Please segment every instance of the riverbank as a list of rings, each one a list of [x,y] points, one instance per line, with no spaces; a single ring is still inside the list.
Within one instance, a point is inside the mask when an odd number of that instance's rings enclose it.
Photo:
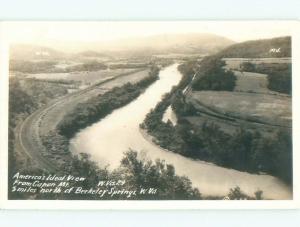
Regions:
[[[102,95],[89,99],[82,103],[79,103],[74,110],[68,113],[59,124],[57,128],[60,134],[65,136],[69,138],[73,137],[79,130],[84,128],[100,120],[109,114],[115,109],[119,108],[129,103],[133,100],[137,98],[145,89],[158,79],[159,68],[153,67],[149,73],[149,76],[136,83],[127,83],[121,87],[115,87],[110,90]]]
[[[88,99],[81,103],[78,103],[76,107],[65,115],[55,129],[41,135],[41,140],[44,147],[42,154],[49,159],[54,160],[58,169],[66,165],[69,165],[72,159],[72,154],[69,149],[70,138],[80,130],[104,118],[113,111],[129,103],[145,91],[145,89],[157,80],[159,70],[158,68],[154,68],[150,71],[148,76],[133,84],[127,83],[120,87],[115,87],[103,94]]]
[[[235,169],[236,170],[251,173],[258,173],[263,172],[279,178],[289,186],[292,186],[292,150],[291,131],[287,128],[272,128],[266,133],[253,124],[251,130],[242,122],[238,122],[238,118],[229,118],[226,114],[221,112],[217,114],[211,111],[211,119],[215,118],[217,120],[205,121],[205,113],[201,104],[204,100],[211,109],[211,95],[201,100],[197,98],[195,102],[191,102],[188,94],[183,94],[182,89],[187,86],[182,86],[185,78],[189,78],[193,74],[193,70],[188,70],[181,65],[180,70],[183,75],[183,80],[155,106],[155,108],[149,112],[141,125],[142,128],[147,130],[147,133],[154,137],[157,144],[161,147],[173,152],[189,158],[210,162],[222,167]],[[163,116],[166,110],[171,105],[178,119],[176,126],[169,122],[164,121]],[[223,130],[217,123],[218,118],[222,118],[224,122],[236,122],[236,128],[230,133]],[[218,98],[220,107],[224,109],[226,98],[219,97],[220,91],[205,91],[206,93],[213,94]],[[203,124],[194,124],[189,121],[189,117],[196,117],[201,118]],[[261,106],[259,102],[259,94],[251,101],[256,105]],[[232,102],[226,103],[232,106],[239,102],[246,102],[237,98],[234,103]],[[261,112],[265,110],[261,108],[256,112],[260,111],[260,120],[263,120]],[[247,113],[252,111],[244,108],[243,111]],[[242,113],[241,107],[237,113]],[[192,65],[188,68],[194,68]],[[213,68],[214,64],[209,67]],[[233,92],[226,92],[230,94]]]
[[[83,152],[88,153],[92,161],[96,162],[100,166],[104,166],[112,170],[118,168],[123,155],[127,150],[131,149],[139,152],[139,155],[144,155],[150,160],[154,161],[158,159],[163,160],[174,167],[177,175],[187,177],[191,180],[193,187],[198,188],[201,194],[206,198],[210,197],[219,198],[228,194],[230,190],[239,186],[242,191],[246,194],[252,196],[259,190],[263,191],[263,199],[292,199],[291,189],[276,178],[268,175],[262,175],[252,174],[222,167],[189,158],[176,153],[167,151],[156,145],[144,138],[140,131],[140,125],[148,114],[174,86],[177,86],[182,77],[177,69],[177,65],[173,65],[160,71],[160,79],[154,83],[142,94],[132,102],[125,106],[116,110],[105,118],[89,127],[79,132],[71,141],[70,148],[73,154],[79,154]]]
[[[139,130],[144,139],[148,141],[151,144],[159,149],[160,149],[166,152],[171,153],[175,153],[167,149],[161,147],[155,142],[156,138],[147,133],[148,132],[144,129],[140,128]],[[198,159],[189,158],[187,158],[189,159],[193,161],[194,161],[198,162],[202,164],[209,165],[213,166],[218,167],[216,164],[208,162]],[[226,168],[229,169],[231,168]],[[233,170],[232,168],[231,170]]]
[[[107,171],[107,167],[96,164],[87,151],[77,153],[71,153],[69,147],[69,139],[64,135],[59,134],[57,130],[53,130],[42,138],[43,145],[46,149],[45,157],[56,160],[56,164],[59,169],[54,173],[60,175],[71,174],[77,176],[84,176],[88,181],[83,183],[82,187],[93,187],[98,183],[97,179],[124,179],[130,183],[125,187],[141,189],[139,187],[156,187],[157,193],[153,195],[142,195],[131,199],[201,199],[201,195],[196,188],[192,188],[192,185],[189,179],[175,174],[174,168],[164,162],[159,163],[155,162],[150,163],[149,160],[142,161],[136,159],[136,152],[128,149],[124,150],[126,153],[122,152],[118,159],[117,167],[111,172]],[[37,193],[33,194],[26,194],[22,195],[17,193],[12,193],[9,198],[16,199],[26,199],[28,195],[32,199],[76,199],[111,199],[110,197],[100,198],[93,196],[90,197],[78,195],[58,195],[44,196]],[[158,82],[148,78],[139,82],[138,86],[145,89],[139,95],[144,96],[147,91],[146,86],[155,87]],[[39,169],[27,170],[27,173],[43,174],[45,170]],[[137,164],[140,169],[142,165],[142,172],[132,172],[131,166]],[[101,123],[122,108],[116,108],[111,115],[109,114],[99,121]],[[155,168],[160,174],[155,176],[158,178],[154,181],[152,173]],[[142,97],[137,98],[125,106],[132,105]],[[132,182],[136,179],[141,179],[142,176],[143,182]],[[169,187],[176,182],[177,188]],[[117,197],[115,199],[127,199],[129,198]],[[131,173],[125,175],[123,171]],[[154,99],[154,104],[159,100]],[[119,131],[116,128],[115,134]],[[119,143],[112,143],[113,146]],[[172,78],[167,78],[169,82]],[[106,152],[110,153],[109,148]],[[128,88],[128,84],[124,87]],[[156,98],[160,98],[159,94]],[[127,163],[129,159],[131,163]]]
[[[283,200],[287,200],[292,199],[292,190],[286,185],[276,178],[265,174],[253,174],[239,171],[229,168],[221,167],[213,163],[208,162],[185,157],[163,148],[154,142],[155,138],[147,133],[145,129],[140,129],[140,133],[145,140],[153,146],[160,150],[164,151],[167,155],[168,159],[164,154],[165,161],[174,165],[176,174],[189,177],[194,187],[198,188],[203,198],[211,200],[217,199],[226,199],[232,190],[240,190],[245,195],[244,199],[255,199],[258,192],[260,192],[262,197],[261,199],[268,200],[274,200],[278,199]],[[147,157],[151,155],[149,151]],[[156,158],[162,159],[161,156]],[[178,166],[180,162],[182,166]]]

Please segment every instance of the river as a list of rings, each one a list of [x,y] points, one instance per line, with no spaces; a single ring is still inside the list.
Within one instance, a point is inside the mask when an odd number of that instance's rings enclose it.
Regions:
[[[139,152],[144,157],[154,160],[158,158],[174,165],[177,174],[187,176],[192,182],[194,187],[199,188],[200,192],[204,195],[222,196],[228,194],[230,188],[238,186],[249,195],[253,195],[256,190],[263,190],[263,198],[274,199],[291,199],[292,193],[290,189],[277,178],[267,175],[261,175],[251,174],[217,166],[213,164],[184,157],[180,155],[165,150],[152,143],[147,136],[143,135],[139,129],[139,125],[144,119],[146,115],[161,99],[162,95],[170,91],[172,87],[178,84],[182,76],[177,69],[178,64],[174,64],[161,70],[158,80],[148,87],[148,89],[135,100],[129,104],[115,111],[100,121],[88,127],[77,133],[70,143],[70,148],[72,152],[76,154],[84,152],[90,154],[93,161],[95,161],[101,166],[109,165],[109,169],[113,169],[119,166],[123,153],[130,148]]]

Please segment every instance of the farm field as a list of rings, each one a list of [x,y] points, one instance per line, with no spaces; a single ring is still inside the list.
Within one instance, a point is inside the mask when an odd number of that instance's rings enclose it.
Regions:
[[[240,71],[240,65],[245,62],[250,62],[254,64],[265,63],[291,63],[291,58],[254,58],[250,59],[246,58],[224,58],[227,69],[231,69],[236,77],[236,86],[232,92],[224,91],[189,91],[186,95],[187,101],[192,103],[198,112],[198,115],[185,117],[189,122],[195,125],[201,126],[205,122],[217,124],[223,131],[231,134],[238,128],[243,126],[249,129],[259,129],[265,132],[273,132],[274,128],[283,127],[291,127],[292,121],[291,97],[290,95],[273,91],[268,88],[268,74]]]
[[[249,62],[254,64],[267,63],[290,63],[292,62],[291,58],[287,58],[289,57],[285,58],[223,58],[223,59],[226,63],[226,68],[235,70],[239,70],[242,63]]]
[[[234,91],[239,92],[247,92],[264,93],[268,94],[273,93],[267,87],[268,83],[266,74],[255,73],[251,72],[246,72],[234,71],[235,76],[237,77],[236,84]]]
[[[225,115],[246,120],[264,123],[272,125],[276,125],[286,127],[291,127],[292,112],[291,107],[291,100],[289,97],[273,95],[261,94],[254,93],[232,92],[226,92],[222,91],[218,92],[212,91],[202,91],[198,92],[191,92],[189,95],[189,99],[192,100],[193,105],[197,108],[201,108],[201,105],[205,106],[214,111]]]
[[[233,71],[237,79],[236,81],[236,85],[234,89],[235,92],[244,92],[253,93],[268,94],[281,96],[285,96],[289,97],[289,95],[270,90],[268,87],[268,83],[267,74],[258,73],[250,72]]]
[[[78,72],[64,73],[49,73],[31,74],[27,74],[27,78],[45,79],[50,80],[61,80],[78,81],[82,83],[82,84],[89,85],[96,83],[109,78],[112,78],[118,75],[126,73],[130,73],[136,71],[136,69],[117,69],[111,70],[107,69],[109,70],[89,71]]]
[[[55,108],[50,108],[46,115],[43,118],[43,122],[41,125],[40,130],[42,134],[48,133],[50,129],[55,131],[56,126],[66,113],[70,112],[79,102],[84,102],[90,98],[98,95],[103,94],[107,91],[115,87],[124,85],[128,82],[135,83],[143,79],[149,75],[149,69],[142,71],[122,76],[121,74],[115,79],[101,85],[97,85],[91,89],[86,88],[86,92],[81,95],[74,94],[71,98],[65,97],[62,102],[57,101],[58,104],[55,104]],[[61,111],[62,108],[65,111]]]

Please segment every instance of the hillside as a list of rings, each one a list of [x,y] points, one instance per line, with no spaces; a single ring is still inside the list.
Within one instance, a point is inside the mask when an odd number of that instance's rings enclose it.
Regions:
[[[215,53],[234,43],[233,41],[228,39],[224,37],[211,34],[206,34],[188,33],[186,34],[167,34],[151,36],[140,38],[133,38],[107,43],[108,47],[111,46],[109,50],[138,51],[149,51],[150,53],[157,54],[182,53],[187,54],[193,53],[202,54],[208,54]],[[97,47],[100,48],[100,46]]]
[[[36,59],[40,60],[42,59],[49,60],[54,59],[56,60],[61,58],[66,57],[66,54],[60,51],[48,47],[35,45],[25,44],[14,44],[10,46],[10,59],[21,60],[27,60]]]
[[[234,44],[219,52],[218,56],[228,58],[260,58],[283,57],[291,57],[291,37],[279,37],[277,38],[257,40],[253,40],[240,43]],[[275,51],[279,49],[280,48],[281,49],[277,52]]]
[[[20,44],[11,46],[11,54],[12,58],[24,59],[42,57],[44,58],[59,57],[63,56],[60,51],[71,54],[79,53],[76,56],[95,57],[99,57],[116,56],[116,51],[118,54],[125,55],[136,56],[158,54],[174,54],[172,53],[181,54],[213,54],[234,43],[233,41],[221,36],[210,34],[186,33],[188,34],[165,34],[142,37],[127,38],[118,40],[89,42],[51,42],[47,43],[46,47],[31,45],[22,45]]]
[[[88,50],[86,51],[84,51],[77,53],[78,58],[79,57],[96,57],[94,58],[98,57],[101,58],[110,57],[106,54],[104,54],[99,52]]]

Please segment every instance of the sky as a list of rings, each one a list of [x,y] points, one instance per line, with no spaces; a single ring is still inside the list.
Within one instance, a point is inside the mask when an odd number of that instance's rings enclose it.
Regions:
[[[237,42],[254,39],[271,38],[281,36],[291,35],[291,24],[283,21],[222,21],[151,21],[112,21],[93,22],[63,21],[64,22],[55,21],[33,22],[28,21],[26,22],[4,22],[4,30],[8,40],[13,43],[30,43],[55,47],[56,42],[64,43],[77,42],[83,42],[106,41],[135,37],[141,37],[161,34],[200,33],[210,33],[223,36]]]

